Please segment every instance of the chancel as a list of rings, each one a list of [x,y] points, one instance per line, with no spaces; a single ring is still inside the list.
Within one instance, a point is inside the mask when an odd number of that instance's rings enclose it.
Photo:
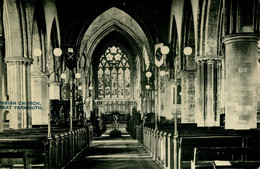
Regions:
[[[62,169],[108,168],[175,169],[215,168],[260,169],[260,11],[260,0],[166,0],[161,2],[145,0],[79,0],[75,1],[65,0],[0,0],[0,152],[0,169]]]

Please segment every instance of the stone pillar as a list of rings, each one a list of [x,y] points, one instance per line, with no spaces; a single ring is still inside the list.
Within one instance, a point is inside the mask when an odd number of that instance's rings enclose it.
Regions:
[[[150,107],[151,99],[150,94],[150,90],[147,90],[146,93],[146,113],[150,113],[151,111]]]
[[[49,87],[50,93],[49,98],[53,100],[60,100],[60,89],[61,83],[57,81],[51,81],[49,82],[50,84],[50,89]]]
[[[181,78],[182,88],[182,100],[181,115],[181,119],[182,123],[194,123],[195,121],[195,72],[193,71],[183,71],[182,74]]]
[[[197,70],[196,77],[195,82],[196,80],[195,89],[196,93],[195,98],[195,121],[199,127],[204,125],[204,107],[203,103],[204,99],[204,68],[204,61],[198,60],[197,63]]]
[[[173,148],[173,140],[171,132],[170,134],[169,132],[167,136],[168,148],[167,150],[168,154],[167,165],[167,169],[172,169],[173,167],[173,150],[172,152]]]
[[[34,110],[32,113],[32,125],[47,125],[48,123],[48,114],[49,106],[48,108],[47,103],[49,100],[47,97],[47,83],[48,79],[46,75],[38,71],[39,72],[32,72],[31,76],[32,94],[32,101],[36,101],[40,103],[43,109]]]
[[[207,76],[206,81],[207,79],[206,90],[206,104],[207,106],[205,120],[205,125],[208,126],[213,126],[217,125],[215,123],[216,110],[215,109],[215,101],[214,94],[215,96],[214,85],[215,85],[214,78],[215,74],[214,73],[214,60],[210,59],[207,62]]]
[[[167,138],[168,134],[169,133],[165,132],[163,134],[164,150],[164,158],[163,165],[164,163],[164,168],[167,168],[168,162],[167,163],[168,159],[168,145]]]
[[[9,101],[16,102],[17,106],[19,102],[27,103],[32,100],[31,99],[31,85],[30,76],[31,78],[30,71],[30,66],[33,61],[33,59],[24,57],[8,57],[4,59],[7,64],[7,75],[8,89]],[[10,128],[16,129],[23,128],[30,128],[32,124],[31,117],[31,110],[27,109],[19,109],[12,106],[12,108],[10,111],[11,118],[10,119]]]
[[[225,120],[225,129],[249,129],[257,127],[257,101],[256,97],[257,77],[257,43],[259,39],[253,34],[236,34],[232,35],[228,35],[224,37],[223,41],[225,45],[226,76],[226,91]]]
[[[181,75],[181,122],[184,123],[187,121],[188,121],[188,117],[186,116],[188,116],[187,103],[187,91],[188,93],[187,88],[187,74],[186,72],[182,72]]]
[[[218,56],[216,57],[208,57],[200,58],[197,62],[196,88],[196,115],[195,119],[198,126],[219,126],[219,114],[223,111],[219,112],[218,106],[219,108],[220,89],[221,77],[221,66],[217,66],[217,61],[221,60],[222,58]]]
[[[155,107],[154,100],[154,93],[156,93],[152,90],[151,89],[149,93],[150,101],[150,107],[149,105],[150,109],[150,112],[148,113],[152,113],[153,112],[154,114],[155,110],[154,105]]]
[[[5,68],[3,60],[4,56],[2,51],[1,53],[2,50],[0,50],[0,101],[1,101],[5,100],[3,98],[4,85],[5,87],[4,82],[5,84],[4,79],[5,76],[4,75],[5,73],[4,66]],[[4,127],[3,126],[4,115],[3,114],[4,112],[2,108],[0,108],[0,132],[2,132]],[[0,36],[0,49],[2,49],[4,42],[4,38]],[[0,105],[1,107],[1,102]]]
[[[216,104],[216,110],[218,114],[217,115],[217,121],[220,125],[220,114],[223,114],[224,113],[224,109],[223,92],[223,85],[224,81],[223,76],[222,61],[223,59],[219,60],[218,60],[216,64],[217,64],[217,91],[216,95],[217,94],[216,98],[217,98],[216,102],[217,106]]]

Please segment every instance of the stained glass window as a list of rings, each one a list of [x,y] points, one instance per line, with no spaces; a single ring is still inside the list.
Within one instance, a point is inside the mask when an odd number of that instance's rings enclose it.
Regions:
[[[102,78],[98,78],[98,88],[99,96],[103,97],[104,95],[104,87],[103,89],[104,84],[104,80],[103,76],[104,74],[102,69],[99,69],[98,72],[98,76]]]
[[[118,71],[118,90],[119,88],[118,92],[118,96],[121,98],[125,97],[124,96],[124,81],[123,74],[123,70],[121,67]]]
[[[130,97],[130,68],[129,64],[128,59],[125,54],[124,54],[120,48],[113,45],[113,46],[109,47],[101,57],[100,60],[98,72],[98,94],[99,98],[117,98]]]

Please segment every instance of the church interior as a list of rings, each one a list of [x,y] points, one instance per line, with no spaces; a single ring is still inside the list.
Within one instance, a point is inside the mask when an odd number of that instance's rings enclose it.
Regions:
[[[94,141],[109,131],[125,131],[149,153],[160,167],[169,169],[200,168],[231,168],[260,169],[260,163],[260,0],[245,1],[241,0],[166,0],[161,2],[145,0],[79,0],[75,1],[65,0],[0,0],[0,150],[0,169],[23,168],[28,169],[37,168],[52,169],[65,168],[71,161],[90,148]]]

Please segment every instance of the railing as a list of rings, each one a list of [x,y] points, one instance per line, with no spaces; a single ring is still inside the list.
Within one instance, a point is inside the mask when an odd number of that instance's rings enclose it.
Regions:
[[[210,162],[210,164],[217,160],[224,160],[229,161],[232,165],[231,167],[237,166],[241,168],[241,166],[247,166],[260,167],[259,150],[259,130],[251,131],[233,131],[226,132],[225,130],[213,129],[211,133],[201,132],[201,128],[188,128],[184,130],[180,124],[181,134],[177,140],[177,150],[174,150],[174,141],[173,136],[170,132],[166,132],[149,128],[136,125],[136,138],[146,149],[150,154],[163,168],[170,169],[199,168],[200,163]],[[197,158],[194,154],[198,154],[202,151],[204,152],[202,157]],[[193,130],[193,134],[189,133],[185,133],[190,130]],[[178,158],[174,162],[174,154]],[[242,153],[240,152],[246,152],[246,155]],[[212,164],[210,167],[215,168]],[[239,159],[235,159],[236,155]],[[197,159],[205,161],[198,161]],[[256,154],[258,155],[251,155]]]
[[[74,158],[87,147],[89,146],[93,139],[93,130],[92,126],[87,128],[80,128],[70,132],[68,132],[57,134],[52,137],[48,139],[48,149],[49,147],[48,154],[48,167],[49,169],[53,169],[60,168],[64,166]]]
[[[162,132],[164,131],[155,130],[150,128],[146,128],[142,129],[142,126],[136,126],[136,135],[137,139],[141,144],[142,142],[144,146],[153,158],[161,164],[164,168],[171,169],[173,165],[173,138],[171,134],[172,133]]]

